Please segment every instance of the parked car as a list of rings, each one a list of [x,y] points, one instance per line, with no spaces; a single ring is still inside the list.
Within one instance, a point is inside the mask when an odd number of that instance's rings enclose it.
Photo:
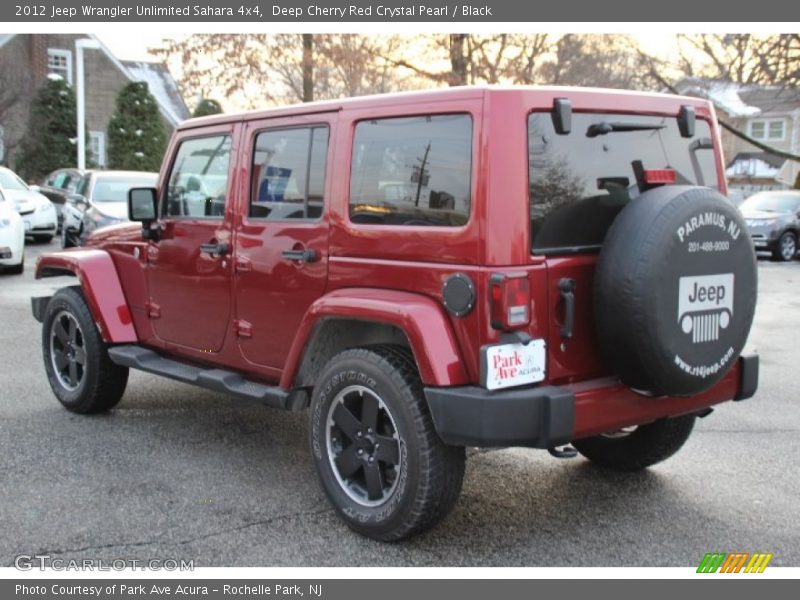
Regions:
[[[745,200],[739,207],[741,212],[745,219],[756,250],[771,252],[773,259],[780,261],[791,261],[798,253],[798,237],[800,233],[800,191],[766,191],[757,193]]]
[[[63,219],[63,211],[69,196],[75,193],[78,186],[83,176],[83,171],[76,168],[65,168],[54,171],[44,178],[39,186],[31,186],[31,188],[37,190],[49,199],[56,207],[58,214],[58,230],[60,233]]]
[[[756,258],[743,218],[726,197],[717,123],[711,103],[697,98],[591,89],[467,87],[343,100],[185,121],[174,131],[157,186],[129,191],[130,224],[96,231],[86,240],[85,251],[47,253],[37,263],[37,277],[76,275],[78,284],[32,301],[33,315],[43,323],[43,361],[54,396],[71,412],[94,413],[111,409],[122,397],[131,367],[287,410],[309,409],[310,450],[322,487],[339,515],[350,528],[381,541],[397,540],[432,527],[456,505],[465,469],[465,446],[542,448],[561,458],[582,455],[602,467],[634,472],[668,458],[686,442],[696,421],[719,403],[751,397],[757,388],[758,356],[741,356],[756,308]]]
[[[62,247],[65,248],[82,245],[84,240],[94,231],[99,228],[127,221],[127,195],[131,187],[154,186],[159,174],[134,171],[87,171],[80,180],[74,193],[67,196],[64,212],[64,223],[62,229]]]
[[[11,202],[6,199],[1,186],[0,189],[0,270],[20,274],[24,269],[24,251],[25,229],[22,219],[15,209]]]
[[[38,241],[49,242],[55,236],[57,229],[57,212],[53,204],[44,196],[30,187],[10,169],[0,167],[0,184],[3,188],[6,199],[13,203],[17,211],[22,217],[24,224],[26,235]]]
[[[742,204],[746,198],[745,192],[740,189],[729,189],[727,196],[730,201],[736,206],[738,206]]]

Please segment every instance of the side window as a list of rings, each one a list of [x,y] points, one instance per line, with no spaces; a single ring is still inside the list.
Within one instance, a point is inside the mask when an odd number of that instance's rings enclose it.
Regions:
[[[68,176],[67,172],[59,172],[55,177],[48,180],[47,184],[53,187],[58,189],[62,189],[65,187],[64,183]]]
[[[349,214],[352,222],[394,225],[460,226],[469,220],[471,195],[472,120],[468,114],[391,118],[358,122],[355,130],[351,171]]]
[[[77,174],[71,173],[65,179],[61,187],[65,190],[72,192],[74,192],[79,184],[80,178]]]
[[[179,146],[168,182],[166,193],[166,200],[163,210],[164,216],[187,217],[222,217],[224,214],[228,185],[229,164],[231,151],[231,139],[229,135],[218,135],[203,138],[187,139]]]
[[[285,219],[318,219],[322,216],[326,162],[329,132],[327,126],[278,129],[257,134],[253,156],[249,217],[256,219],[280,220]]]
[[[90,175],[86,175],[81,177],[78,181],[75,186],[75,193],[85,196],[87,195],[90,179]]]

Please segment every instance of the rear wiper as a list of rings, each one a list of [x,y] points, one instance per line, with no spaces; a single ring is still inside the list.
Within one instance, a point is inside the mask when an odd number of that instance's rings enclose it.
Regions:
[[[635,123],[615,122],[611,123],[604,121],[603,122],[592,124],[587,128],[586,136],[592,138],[614,132],[626,132],[652,130],[659,130],[667,127],[662,124],[643,124]]]

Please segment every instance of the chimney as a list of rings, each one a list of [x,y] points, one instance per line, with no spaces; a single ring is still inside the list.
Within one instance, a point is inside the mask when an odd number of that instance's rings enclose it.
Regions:
[[[31,72],[35,81],[45,78],[48,72],[48,53],[47,55],[48,44],[47,35],[39,34],[29,34],[29,42],[31,66]]]

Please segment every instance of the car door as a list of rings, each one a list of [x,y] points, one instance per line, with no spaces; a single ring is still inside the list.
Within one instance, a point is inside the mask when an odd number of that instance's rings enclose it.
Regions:
[[[235,188],[233,181],[235,136],[238,125],[226,125],[182,132],[173,143],[172,160],[160,190],[160,239],[149,243],[147,277],[149,299],[147,309],[153,325],[153,332],[162,345],[178,346],[203,352],[218,352],[222,347],[231,317],[231,267],[233,196]]]
[[[324,209],[327,199],[326,169],[329,159],[329,149],[336,113],[326,113],[283,119],[270,119],[251,122],[246,125],[242,154],[243,172],[249,173],[246,196],[242,198],[240,222],[237,226],[235,268],[236,332],[241,353],[248,362],[272,369],[275,376],[281,370],[298,327],[309,306],[324,293],[327,280],[328,254],[328,217]]]

